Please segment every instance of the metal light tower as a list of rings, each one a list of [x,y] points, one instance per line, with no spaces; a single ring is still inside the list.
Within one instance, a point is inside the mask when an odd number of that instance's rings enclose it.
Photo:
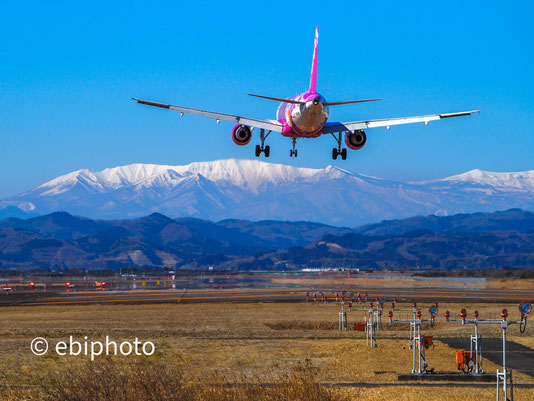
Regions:
[[[380,315],[376,313],[379,308],[379,306],[375,309],[373,303],[369,303],[369,308],[365,309],[350,309],[353,311],[363,311],[367,312],[365,317],[366,327],[365,325],[366,337],[366,346],[378,347],[377,340],[376,336],[377,326],[377,322],[376,317]]]
[[[411,311],[413,314],[413,319],[411,320],[396,320],[394,321],[414,322],[417,318],[417,313],[421,311],[417,307],[417,306],[416,302],[413,302],[413,308],[407,308],[395,309],[398,311]],[[411,350],[413,346],[414,332],[414,327],[411,323],[410,328],[410,340],[409,347]],[[391,317],[390,317],[389,321],[392,322]]]
[[[532,312],[532,305],[528,302],[524,301],[519,306],[519,310],[521,314],[521,321],[507,321],[508,312],[505,308],[501,312],[502,322],[501,320],[501,325],[503,336],[503,364],[502,373],[497,369],[497,401],[500,401],[500,385],[502,381],[503,396],[505,401],[513,401],[513,390],[512,369],[507,370],[506,365],[506,329],[511,324],[520,324],[520,332],[524,332],[526,328],[527,316]],[[508,398],[508,381],[509,383],[509,390],[510,398]]]
[[[402,319],[392,320],[393,314],[392,310],[387,314],[390,322],[396,321],[399,322],[410,322],[410,348],[413,352],[412,374],[425,374],[434,370],[427,370],[428,365],[426,361],[425,352],[425,348],[431,344],[431,336],[429,342],[425,341],[425,336],[422,336],[420,329],[422,322],[428,321],[433,322],[438,310],[436,306],[432,306],[429,310],[432,319],[421,319],[422,315],[421,310],[416,310],[416,306],[414,302],[414,310],[415,312],[413,320]]]
[[[375,311],[373,307],[373,303],[370,303],[370,308],[368,312],[368,319],[366,327],[366,345],[369,346],[376,347],[378,346],[376,337],[377,323],[375,316],[377,317],[379,316],[374,314],[377,313],[379,309],[378,305]]]
[[[484,372],[482,365],[482,352],[481,337],[478,333],[478,325],[488,323],[495,323],[500,321],[496,321],[489,319],[479,319],[479,315],[478,310],[474,312],[474,320],[466,320],[467,312],[464,307],[460,312],[461,322],[462,320],[462,325],[469,324],[474,324],[475,330],[475,335],[470,337],[470,352],[469,356],[468,369],[470,373],[472,372],[476,374],[483,374]],[[475,359],[474,364],[472,361],[472,357],[474,353]]]
[[[524,301],[519,306],[519,310],[521,314],[521,321],[507,321],[508,313],[507,309],[502,309],[501,314],[501,320],[497,319],[479,319],[477,310],[474,314],[475,320],[466,320],[467,312],[465,308],[461,309],[460,314],[462,325],[469,324],[475,324],[475,336],[471,336],[471,351],[470,358],[472,358],[474,348],[475,353],[475,373],[483,373],[482,364],[481,339],[478,333],[478,324],[499,324],[502,329],[502,336],[503,340],[502,347],[502,358],[503,362],[502,371],[497,370],[496,374],[497,382],[497,401],[500,401],[500,388],[502,387],[503,396],[505,401],[513,401],[513,390],[512,369],[507,369],[506,362],[506,331],[509,325],[514,324],[519,324],[521,334],[526,328],[527,316],[532,312],[532,305],[528,302]],[[454,321],[449,319],[450,314],[446,313],[447,321]]]
[[[348,329],[347,314],[345,310],[345,303],[343,300],[341,303],[341,311],[339,314],[339,330],[342,331],[347,331]]]

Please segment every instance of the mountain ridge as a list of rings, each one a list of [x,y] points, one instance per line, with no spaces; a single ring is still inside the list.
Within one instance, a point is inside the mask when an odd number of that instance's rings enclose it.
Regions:
[[[534,209],[534,171],[503,173],[475,170],[442,179],[416,182],[399,182],[357,173],[331,165],[321,169],[297,167],[254,160],[227,159],[208,162],[198,162],[175,166],[138,163],[110,168],[95,172],[85,169],[62,175],[21,194],[0,200],[0,208],[15,206],[27,213],[47,214],[59,210],[95,218],[118,219],[138,217],[154,212],[175,217],[191,217],[217,221],[226,219],[314,221],[330,225],[357,226],[387,219],[396,219],[419,215],[450,215],[458,213],[490,212],[512,208]]]
[[[500,212],[465,214],[444,217],[432,216],[418,216],[402,220],[388,221],[356,228],[336,227],[310,222],[226,220],[215,222],[191,218],[173,219],[158,213],[129,220],[94,220],[61,212],[27,219],[11,218],[0,220],[0,269],[48,269],[52,270],[73,269],[113,269],[135,267],[185,269],[260,270],[291,270],[305,267],[338,266],[389,269],[416,268],[498,268],[506,266],[534,267],[534,213],[515,209]]]

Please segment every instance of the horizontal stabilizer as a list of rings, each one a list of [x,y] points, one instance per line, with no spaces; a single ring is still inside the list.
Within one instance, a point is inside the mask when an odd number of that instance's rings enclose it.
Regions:
[[[247,94],[250,96],[266,99],[271,100],[277,101],[285,103],[297,104],[302,105],[306,104],[306,102],[305,102],[294,100],[279,98],[270,97],[252,94]]]
[[[323,104],[326,106],[331,106],[349,104],[356,103],[369,102],[383,100],[381,99],[367,99],[363,100],[346,101],[336,102],[329,102]]]

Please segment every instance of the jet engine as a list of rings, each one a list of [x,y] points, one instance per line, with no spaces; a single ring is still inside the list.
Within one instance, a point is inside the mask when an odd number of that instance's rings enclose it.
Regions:
[[[251,141],[252,136],[252,132],[250,127],[245,125],[244,125],[239,124],[235,125],[232,131],[232,139],[234,143],[241,146],[246,145]]]
[[[345,141],[346,145],[351,149],[356,150],[360,149],[365,145],[366,141],[366,135],[364,131],[362,130],[357,130],[353,132],[349,132],[351,131],[346,132]]]

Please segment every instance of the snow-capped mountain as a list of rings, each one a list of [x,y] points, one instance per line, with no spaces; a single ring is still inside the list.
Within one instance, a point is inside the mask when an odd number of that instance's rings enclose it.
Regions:
[[[301,168],[252,160],[229,160],[200,162],[182,166],[135,164],[106,169],[102,171],[79,170],[59,177],[21,194],[0,201],[0,208],[12,205],[24,210],[43,214],[59,210],[94,218],[122,218],[142,216],[156,211],[172,217],[189,216],[215,220],[234,218],[254,220],[272,219],[281,220],[306,220],[346,226],[353,226],[387,219],[402,218],[415,215],[467,213],[481,211],[488,212],[516,207],[530,210],[534,209],[534,171],[511,173],[500,173],[477,170],[435,181],[403,183],[367,176],[331,166],[321,169]]]

